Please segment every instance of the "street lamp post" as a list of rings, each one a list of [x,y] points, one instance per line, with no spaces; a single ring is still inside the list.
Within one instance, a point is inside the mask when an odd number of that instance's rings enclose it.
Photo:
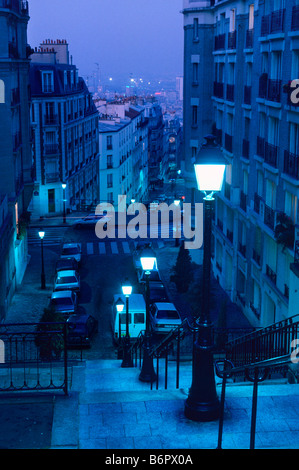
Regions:
[[[211,261],[211,236],[212,214],[215,200],[213,196],[214,192],[221,190],[224,176],[226,162],[221,150],[214,142],[214,136],[206,136],[207,143],[203,144],[197,156],[197,161],[194,165],[198,188],[205,193],[204,202],[204,247],[203,270],[202,297],[202,305],[201,312],[198,322],[198,330],[197,339],[194,346],[194,350],[192,374],[192,384],[185,405],[185,414],[187,418],[196,421],[211,421],[217,419],[219,415],[219,401],[217,396],[213,360],[213,351],[212,328],[210,317],[210,283]]]
[[[66,184],[64,183],[62,183],[63,195],[63,223],[66,223],[66,203],[65,194]]]
[[[175,219],[176,224],[175,231],[179,230],[178,223],[182,224],[181,223],[181,214],[179,214],[179,217],[176,216]],[[175,195],[174,204],[177,208],[180,204],[180,199],[176,196]],[[177,235],[175,238],[175,246],[178,247],[179,245],[179,238]]]
[[[156,379],[156,374],[154,370],[153,362],[153,358],[149,355],[150,349],[150,342],[151,338],[150,331],[149,308],[150,300],[150,291],[149,280],[150,272],[156,267],[157,263],[156,258],[152,250],[148,246],[142,253],[140,260],[142,268],[145,272],[146,284],[146,324],[143,359],[142,368],[139,376],[139,380],[143,382],[154,382]]]
[[[124,340],[123,356],[123,360],[121,366],[122,367],[124,368],[129,367],[133,367],[133,363],[131,355],[129,352],[130,345],[129,324],[129,296],[131,295],[132,291],[132,287],[128,281],[127,279],[125,283],[122,287],[122,291],[126,298],[126,334]]]
[[[45,278],[44,261],[43,243],[43,240],[45,233],[41,228],[38,233],[41,241],[41,267],[42,265],[41,274],[41,289],[45,289],[46,287]]]

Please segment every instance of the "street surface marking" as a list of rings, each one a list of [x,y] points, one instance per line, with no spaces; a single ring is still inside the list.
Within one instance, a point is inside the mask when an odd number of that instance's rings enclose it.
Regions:
[[[94,250],[94,248],[93,243],[87,243],[87,254],[93,254]]]
[[[124,253],[130,253],[130,249],[129,244],[128,242],[122,242],[123,249]]]
[[[105,243],[103,242],[99,242],[99,250],[100,254],[106,254],[106,250]]]
[[[115,242],[111,242],[111,250],[113,254],[118,254],[118,250],[117,243]]]

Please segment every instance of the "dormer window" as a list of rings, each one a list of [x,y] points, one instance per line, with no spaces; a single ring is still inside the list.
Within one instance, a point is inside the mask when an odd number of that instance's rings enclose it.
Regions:
[[[42,72],[42,92],[45,93],[52,93],[54,90],[54,85],[53,72],[51,71],[44,71],[46,72]]]

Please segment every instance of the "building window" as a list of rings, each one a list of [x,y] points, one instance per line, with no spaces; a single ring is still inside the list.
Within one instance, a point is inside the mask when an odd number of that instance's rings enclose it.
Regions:
[[[193,65],[193,83],[197,84],[198,82],[198,76],[199,64],[196,62],[194,62]]]
[[[229,30],[230,32],[234,32],[236,28],[236,11],[235,9],[231,9],[230,14],[230,19]]]
[[[193,41],[198,41],[198,18],[194,18],[193,23]]]
[[[113,166],[113,159],[112,155],[107,155],[107,168],[112,168]]]
[[[55,90],[54,89],[53,72],[52,71],[48,72],[42,72],[42,92],[45,93],[51,93]]]
[[[254,4],[250,4],[252,5],[249,5],[249,30],[252,30],[254,27]]]
[[[297,214],[298,200],[297,196],[287,191],[285,193],[285,211],[286,215],[290,217],[295,224],[297,220]]]
[[[107,174],[107,186],[108,188],[112,188],[113,186],[113,174]]]
[[[106,140],[107,146],[107,150],[111,150],[112,148],[112,136],[107,136],[107,142]]]
[[[198,124],[198,106],[194,105],[192,107],[192,126],[197,126]]]

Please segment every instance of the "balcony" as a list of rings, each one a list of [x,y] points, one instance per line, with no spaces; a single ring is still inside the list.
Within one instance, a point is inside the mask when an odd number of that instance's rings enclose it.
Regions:
[[[269,34],[270,30],[270,15],[263,15],[261,19],[261,36],[265,36]]]
[[[249,152],[250,144],[249,140],[243,139],[242,148],[242,157],[248,159],[249,159]]]
[[[257,265],[261,266],[261,256],[254,248],[253,251],[252,258],[256,263]]]
[[[281,9],[271,12],[271,14],[263,16],[262,18],[261,25],[261,36],[265,36],[269,34],[273,34],[283,32],[284,28],[284,24],[285,10]]]
[[[257,136],[257,147],[256,151],[257,155],[263,158],[265,157],[265,138],[263,138],[259,136]]]
[[[247,196],[241,189],[240,194],[240,207],[245,213],[247,210]]]
[[[284,155],[284,173],[296,179],[299,179],[299,155],[290,152],[285,150]]]
[[[240,241],[239,244],[238,250],[245,259],[246,257],[246,245],[243,245]]]
[[[280,10],[273,11],[271,14],[270,21],[270,33],[276,33],[283,32],[284,28],[284,23],[285,11],[284,9],[280,9]]]
[[[45,144],[44,149],[44,154],[47,155],[57,155],[59,151],[59,147],[58,144]]]
[[[245,85],[244,88],[244,104],[249,105],[251,105],[251,93],[252,87],[250,86]]]
[[[214,86],[213,93],[215,97],[223,99],[224,97],[224,84],[219,82],[214,82]]]
[[[236,49],[236,30],[232,32],[229,32],[228,34],[228,49]]]
[[[253,48],[254,29],[248,29],[246,32],[245,47],[248,48]]]
[[[281,101],[281,89],[282,81],[277,79],[269,79],[268,82],[268,87],[267,96],[268,100],[280,103]]]
[[[265,142],[265,162],[275,168],[277,168],[277,164],[278,148],[277,146],[270,144],[267,142]]]
[[[299,5],[294,5],[292,11],[292,16],[291,29],[292,31],[296,31],[299,30]]]
[[[265,225],[269,227],[270,229],[274,231],[275,225],[275,212],[271,207],[266,204],[265,203],[264,217],[264,221]]]
[[[228,228],[227,231],[227,237],[230,242],[233,243],[233,231],[230,231]]]
[[[225,49],[225,34],[220,34],[222,35],[215,36],[214,50],[220,50]]]
[[[259,98],[265,99],[267,98],[268,86],[268,74],[264,73],[259,77],[259,92],[258,94]]]
[[[261,196],[259,196],[256,192],[254,195],[254,211],[258,214],[260,214],[260,203],[262,199]]]
[[[228,152],[232,153],[233,141],[232,135],[230,135],[225,133],[225,142],[224,146],[225,148]]]
[[[276,285],[277,275],[270,267],[267,263],[266,268],[266,276],[270,279],[272,283]]]
[[[226,90],[226,100],[233,102],[234,100],[234,85],[228,84],[227,83]]]

